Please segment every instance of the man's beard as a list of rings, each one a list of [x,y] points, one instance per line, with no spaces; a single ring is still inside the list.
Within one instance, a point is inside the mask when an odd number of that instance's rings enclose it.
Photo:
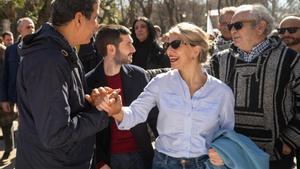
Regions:
[[[133,61],[127,57],[129,57],[130,56],[126,56],[126,57],[121,53],[119,49],[117,49],[116,54],[117,57],[115,58],[115,62],[120,65],[125,64],[129,64]]]
[[[282,38],[283,42],[288,46],[290,47],[296,45],[300,44],[300,38],[296,38],[292,37],[293,38],[289,37],[284,37],[286,38]],[[285,41],[285,39],[289,39],[289,41]]]

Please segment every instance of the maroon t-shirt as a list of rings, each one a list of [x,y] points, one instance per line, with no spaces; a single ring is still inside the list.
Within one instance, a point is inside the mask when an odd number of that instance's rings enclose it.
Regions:
[[[112,122],[111,129],[111,152],[112,154],[125,153],[132,152],[136,152],[138,149],[135,138],[134,137],[130,130],[119,130],[117,127],[115,122]],[[121,89],[120,94],[122,98],[123,101],[124,99],[123,91],[122,87],[122,83],[120,73],[113,76],[106,76],[106,78],[108,86],[109,87],[113,89]]]

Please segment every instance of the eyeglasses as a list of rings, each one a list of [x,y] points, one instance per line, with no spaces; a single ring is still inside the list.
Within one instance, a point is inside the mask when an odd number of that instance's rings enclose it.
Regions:
[[[244,21],[240,21],[233,23],[227,25],[229,31],[230,29],[230,32],[232,28],[235,28],[235,30],[239,30],[243,28],[244,24],[244,23],[253,22],[253,20],[248,20]]]
[[[285,28],[277,28],[278,33],[281,34],[285,34],[286,31],[291,34],[296,33],[299,28],[300,30],[300,27],[287,27]]]
[[[168,42],[164,43],[164,46],[163,44],[165,51],[166,51],[170,45],[173,49],[175,49],[179,48],[182,43],[185,44],[190,44],[192,46],[196,46],[190,43],[185,42],[181,40],[175,40],[169,43]]]

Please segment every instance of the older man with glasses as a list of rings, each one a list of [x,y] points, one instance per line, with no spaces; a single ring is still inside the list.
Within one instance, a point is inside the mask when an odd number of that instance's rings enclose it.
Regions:
[[[233,40],[233,44],[230,49],[219,53],[212,58],[211,63],[212,74],[223,81],[231,87],[234,93],[235,99],[235,119],[236,121],[235,130],[249,137],[261,148],[270,155],[270,169],[291,169],[293,166],[293,151],[291,150],[300,146],[300,84],[300,66],[299,57],[296,52],[290,49],[280,41],[279,37],[268,37],[273,25],[273,19],[268,10],[263,5],[243,5],[238,7],[228,27],[231,32]]]

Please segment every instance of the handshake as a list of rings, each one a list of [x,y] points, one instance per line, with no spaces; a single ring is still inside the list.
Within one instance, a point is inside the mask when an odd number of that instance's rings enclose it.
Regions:
[[[119,96],[120,89],[114,89],[107,87],[101,87],[93,89],[90,95],[85,95],[86,100],[92,105],[96,107],[99,111],[103,111],[107,112],[108,116],[117,117],[118,114],[120,114],[122,107],[122,99],[120,95]]]

